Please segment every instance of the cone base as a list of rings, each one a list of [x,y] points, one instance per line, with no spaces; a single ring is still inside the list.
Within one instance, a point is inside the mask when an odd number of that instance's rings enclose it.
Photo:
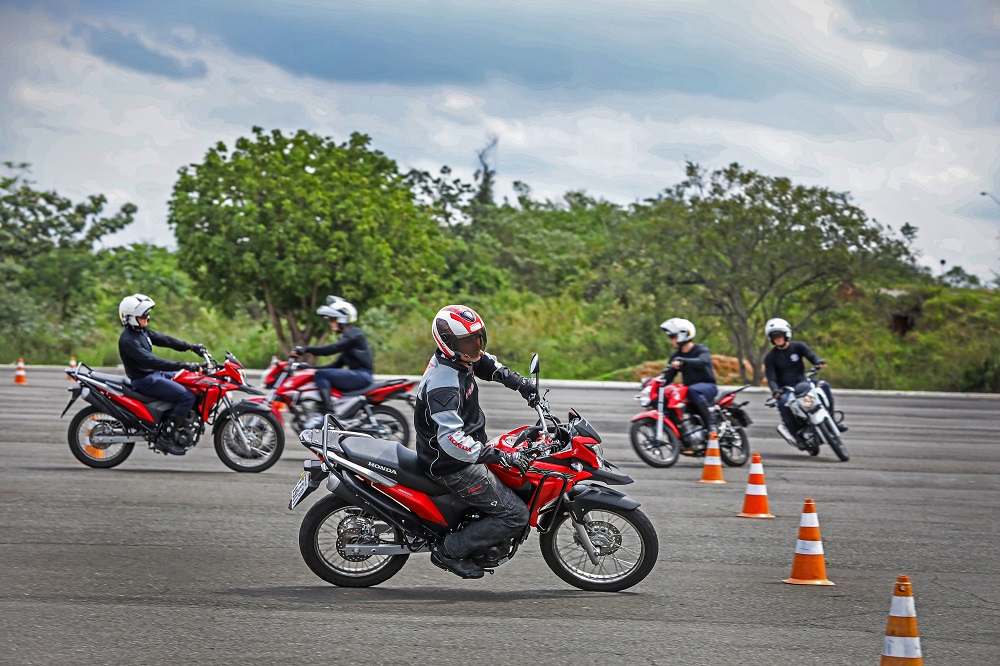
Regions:
[[[746,513],[742,512],[738,514],[737,513],[737,517],[750,518],[775,518],[775,516],[771,514],[767,513]]]
[[[729,483],[723,480],[699,480],[698,483],[709,484],[722,484]]]
[[[803,579],[789,578],[782,581],[784,583],[800,585],[829,586],[833,586],[836,584],[831,581],[826,579]]]

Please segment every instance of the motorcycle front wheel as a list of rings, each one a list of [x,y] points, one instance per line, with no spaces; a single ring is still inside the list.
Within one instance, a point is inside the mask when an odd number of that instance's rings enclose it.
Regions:
[[[127,433],[124,425],[115,417],[94,406],[89,406],[77,413],[71,421],[68,430],[68,441],[69,447],[75,458],[85,465],[94,468],[110,468],[121,464],[133,452],[134,442],[104,444],[93,440],[103,435],[122,435]]]
[[[273,466],[280,458],[284,445],[284,432],[273,414],[260,412],[245,412],[234,416],[230,413],[216,428],[214,434],[215,449],[221,461],[232,470],[239,472],[261,472]],[[238,419],[247,438],[245,443],[237,429],[234,418]]]
[[[673,466],[678,460],[680,453],[679,440],[669,427],[664,426],[664,442],[656,442],[656,421],[651,418],[645,418],[633,422],[630,429],[630,440],[633,448],[641,460],[647,464],[657,468],[667,468]]]
[[[831,424],[829,420],[825,420],[820,426],[824,438],[833,450],[838,459],[844,462],[848,461],[850,457],[845,444],[844,444],[837,428]]]
[[[386,581],[399,572],[408,559],[408,555],[368,555],[353,552],[355,546],[374,545],[403,544],[402,536],[395,527],[334,495],[328,495],[309,509],[300,527],[298,541],[301,555],[310,570],[323,580],[341,587],[370,587]]]
[[[627,510],[613,507],[591,509],[584,514],[585,529],[596,551],[599,563],[595,565],[590,559],[581,542],[569,512],[557,516],[549,530],[540,536],[540,548],[546,564],[559,578],[580,589],[590,591],[617,592],[636,585],[650,573],[658,557],[658,540],[654,527],[646,516],[638,509]]]
[[[751,451],[749,440],[744,428],[736,426],[730,423],[724,435],[720,436],[718,442],[722,461],[728,466],[744,466],[750,457]]]

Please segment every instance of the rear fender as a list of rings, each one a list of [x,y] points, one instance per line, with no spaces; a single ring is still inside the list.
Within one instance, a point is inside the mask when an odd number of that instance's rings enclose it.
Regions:
[[[92,388],[84,387],[84,391],[81,395],[86,402],[103,411],[115,417],[125,425],[129,427],[136,428],[142,427],[148,429],[153,428],[152,418],[148,419],[150,423],[146,423],[120,404],[101,392]],[[149,415],[144,405],[142,411]]]

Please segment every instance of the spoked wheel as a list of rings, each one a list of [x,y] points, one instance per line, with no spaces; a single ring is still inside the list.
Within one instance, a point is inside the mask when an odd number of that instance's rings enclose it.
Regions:
[[[125,427],[117,418],[93,406],[89,406],[77,413],[70,423],[68,430],[68,441],[71,452],[81,463],[94,468],[110,468],[121,464],[133,452],[134,442],[112,442],[102,441],[103,438],[112,437],[118,438],[127,434]]]
[[[658,555],[658,538],[650,520],[638,509],[627,510],[609,507],[589,510],[584,517],[585,529],[594,547],[599,563],[594,565],[583,546],[570,514],[566,513],[556,518],[549,531],[541,535],[540,548],[546,563],[555,574],[567,583],[584,590],[613,592],[629,588],[644,579],[652,570]]]
[[[384,582],[396,574],[406,563],[409,555],[365,555],[362,546],[397,544],[403,544],[402,536],[396,528],[333,495],[329,495],[317,503],[307,512],[299,531],[299,548],[305,563],[320,578],[335,585],[346,587],[369,587]]]
[[[379,426],[377,432],[371,427],[365,429],[378,438],[396,442],[406,447],[410,447],[410,427],[407,419],[401,412],[392,407],[385,405],[379,405],[372,408],[375,419]]]
[[[261,472],[273,466],[279,459],[284,447],[284,431],[272,414],[261,412],[245,412],[234,416],[230,414],[216,427],[214,435],[215,449],[221,461],[229,468],[239,472]],[[234,418],[238,420],[246,437],[245,442],[236,426]]]
[[[824,421],[821,425],[824,437],[833,450],[835,454],[840,460],[845,462],[849,460],[849,455],[846,446],[843,442],[838,430],[828,421]]]
[[[718,442],[722,461],[728,466],[744,466],[750,457],[751,452],[749,440],[743,427],[733,426],[730,422],[729,426],[719,438]]]
[[[680,453],[679,440],[669,427],[664,426],[664,441],[656,442],[656,421],[651,418],[637,420],[633,422],[630,431],[630,440],[633,448],[642,461],[653,467],[664,468],[673,466],[678,460]]]

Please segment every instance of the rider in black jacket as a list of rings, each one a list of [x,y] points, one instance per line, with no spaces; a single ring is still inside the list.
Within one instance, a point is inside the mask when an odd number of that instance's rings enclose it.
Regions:
[[[197,370],[200,366],[196,363],[185,363],[163,359],[151,353],[153,345],[181,351],[192,351],[203,355],[205,347],[199,344],[193,344],[150,330],[148,326],[151,311],[155,304],[151,298],[139,293],[126,297],[120,302],[119,313],[123,329],[118,344],[120,357],[132,388],[139,393],[175,403],[170,415],[174,439],[178,437],[196,398],[193,392],[173,381],[173,373],[180,369]],[[187,451],[173,439],[159,438],[154,446],[164,452],[181,456]]]
[[[793,387],[806,380],[804,359],[821,369],[826,367],[826,363],[802,341],[792,341],[792,328],[786,320],[774,317],[765,324],[765,332],[773,346],[764,359],[765,371],[769,387],[773,395],[778,401],[779,412],[783,422],[790,433],[794,436],[799,426],[787,405],[792,395],[783,391],[783,387]],[[823,380],[813,381],[825,393],[832,413],[834,406],[834,398],[829,383]],[[841,432],[849,430],[845,424],[838,422],[837,427]]]
[[[485,416],[480,406],[477,379],[500,382],[508,388],[519,391],[529,402],[537,397],[534,382],[505,367],[493,356],[484,352],[487,340],[486,328],[479,315],[466,306],[452,305],[441,309],[435,317],[432,329],[437,348],[426,369],[418,387],[414,418],[418,459],[427,474],[479,510],[484,517],[447,536],[430,557],[434,564],[464,578],[481,578],[485,571],[468,558],[472,555],[520,534],[528,523],[529,517],[526,505],[486,467],[484,463],[496,463],[523,471],[531,464],[518,453],[508,454],[486,445]]]
[[[317,313],[329,322],[332,332],[339,334],[338,340],[324,346],[296,346],[292,351],[293,358],[306,353],[318,356],[340,354],[334,361],[317,369],[314,379],[323,402],[324,414],[332,411],[331,386],[345,392],[360,389],[372,383],[374,368],[373,355],[366,336],[354,323],[357,319],[357,310],[354,305],[337,296],[329,296],[325,305],[317,308]],[[305,428],[319,428],[322,423],[322,415],[316,415],[306,424]]]
[[[662,374],[667,383],[672,382],[678,372],[681,373],[683,384],[688,388],[688,403],[701,419],[707,432],[715,432],[716,428],[710,407],[714,402],[718,394],[717,383],[712,364],[709,347],[692,342],[697,332],[692,322],[681,318],[670,318],[659,325],[667,334],[675,348]]]

